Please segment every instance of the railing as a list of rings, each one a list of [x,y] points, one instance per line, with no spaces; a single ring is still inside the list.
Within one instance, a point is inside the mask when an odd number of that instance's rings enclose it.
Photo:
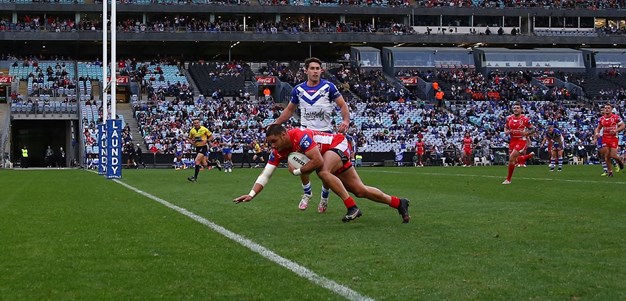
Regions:
[[[19,116],[19,117],[23,117],[22,115],[28,116],[32,115],[44,117],[62,117],[62,115],[67,114],[71,115],[73,114],[77,114],[78,110],[78,106],[77,103],[66,103],[58,101],[51,101],[48,103],[41,103],[37,102],[33,103],[13,103],[11,106],[11,112]]]

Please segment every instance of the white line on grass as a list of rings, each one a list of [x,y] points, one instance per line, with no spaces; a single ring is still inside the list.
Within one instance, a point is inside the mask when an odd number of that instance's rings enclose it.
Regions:
[[[449,176],[472,177],[494,178],[503,179],[507,176],[480,175],[474,174],[450,173],[437,173],[421,172],[419,171],[415,173],[407,172],[394,171],[366,169],[359,169],[359,172],[367,171],[372,172],[382,173],[403,174],[417,174],[433,176]],[[569,179],[547,178],[518,177],[514,177],[513,180],[518,179],[528,180],[545,181],[557,181],[577,183],[605,184],[617,184],[622,185],[626,184],[626,182],[608,180],[604,181],[588,180],[575,180]]]
[[[117,183],[135,192],[151,199],[192,219],[197,222],[202,224],[230,239],[272,261],[302,277],[316,284],[344,297],[349,300],[374,300],[332,280],[316,274],[316,273],[288,259],[284,258],[265,247],[227,229],[215,223],[184,208],[175,205],[141,190],[127,184],[118,180],[113,180]]]

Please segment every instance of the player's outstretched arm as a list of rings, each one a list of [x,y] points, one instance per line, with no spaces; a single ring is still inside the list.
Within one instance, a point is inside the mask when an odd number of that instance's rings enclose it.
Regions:
[[[237,204],[243,202],[248,202],[252,200],[255,196],[261,192],[271,177],[276,167],[275,165],[270,164],[266,164],[266,165],[262,172],[257,179],[255,183],[249,193],[233,199],[233,202]]]
[[[257,180],[248,194],[242,195],[234,199],[233,200],[234,203],[238,204],[244,202],[248,202],[252,201],[253,198],[263,190],[264,186],[257,182],[260,180]]]

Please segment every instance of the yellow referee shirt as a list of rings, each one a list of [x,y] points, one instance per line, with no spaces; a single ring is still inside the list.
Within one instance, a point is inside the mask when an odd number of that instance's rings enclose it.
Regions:
[[[212,136],[212,132],[207,129],[206,127],[202,126],[198,129],[194,128],[192,128],[189,134],[189,138],[193,141],[195,146],[203,146],[207,144],[207,140]]]

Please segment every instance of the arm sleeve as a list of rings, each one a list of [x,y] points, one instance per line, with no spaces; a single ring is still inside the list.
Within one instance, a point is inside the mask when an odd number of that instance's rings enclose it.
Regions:
[[[338,90],[336,86],[333,83],[329,82],[329,89],[330,99],[335,100],[339,97],[343,96],[342,95]]]
[[[276,150],[272,150],[272,151],[269,156],[267,164],[268,165],[278,166],[281,160],[281,159]]]
[[[309,134],[305,133],[304,133],[300,139],[298,145],[300,150],[304,153],[308,151],[312,148],[317,146],[316,142],[313,139]]]

